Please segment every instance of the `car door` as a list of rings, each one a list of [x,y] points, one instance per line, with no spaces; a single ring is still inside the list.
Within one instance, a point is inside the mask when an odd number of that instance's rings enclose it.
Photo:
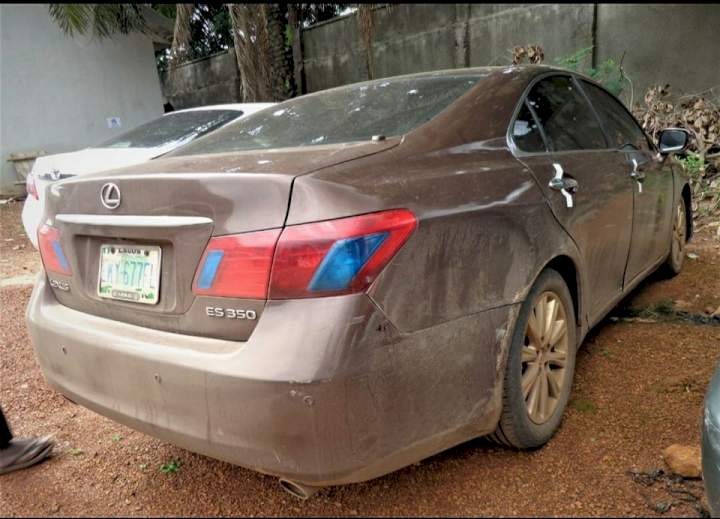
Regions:
[[[619,155],[624,156],[627,162],[628,172],[633,184],[633,225],[630,248],[625,277],[625,285],[631,284],[633,280],[663,259],[668,253],[670,230],[672,223],[673,191],[673,174],[669,162],[662,160],[637,122],[622,104],[610,94],[598,86],[581,79],[582,87],[600,118],[611,144]]]
[[[589,318],[592,324],[622,292],[625,268],[630,244],[633,216],[633,195],[626,158],[610,149],[597,117],[573,78],[568,75],[557,74],[542,77],[532,86],[518,115],[525,118],[531,117],[543,139],[547,153],[523,152],[524,142],[519,142],[517,157],[533,170],[555,215],[576,243],[583,258],[584,277],[586,282],[584,299],[589,308]],[[515,118],[512,137],[516,141],[528,123]]]

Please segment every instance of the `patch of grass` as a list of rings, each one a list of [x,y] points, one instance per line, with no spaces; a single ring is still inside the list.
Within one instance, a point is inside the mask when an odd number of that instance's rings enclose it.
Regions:
[[[181,465],[181,461],[177,460],[172,460],[167,463],[161,465],[159,470],[163,473],[177,473]]]
[[[600,350],[599,354],[605,358],[613,358],[613,357],[612,353],[608,350],[607,349],[603,349],[601,350]]]
[[[675,302],[671,299],[663,299],[644,307],[627,306],[621,309],[622,318],[644,318],[649,319],[661,317],[667,317],[673,315],[675,311]]]
[[[84,454],[84,452],[82,449],[78,448],[71,448],[67,451],[73,456],[78,456]]]
[[[597,407],[591,401],[582,399],[573,399],[570,403],[571,407],[578,411],[582,413],[594,413],[597,411]]]
[[[114,434],[112,437],[112,441],[113,441],[117,442],[122,440],[123,438],[123,436],[119,434]]]
[[[671,299],[663,299],[651,305],[648,309],[651,312],[655,313],[655,314],[664,316],[671,315],[674,311],[675,302]]]

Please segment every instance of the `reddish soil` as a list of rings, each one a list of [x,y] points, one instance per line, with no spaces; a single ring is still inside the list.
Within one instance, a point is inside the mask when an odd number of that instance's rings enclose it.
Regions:
[[[0,477],[0,514],[10,516],[186,515],[301,516],[407,515],[632,516],[660,515],[647,506],[675,500],[660,483],[649,488],[633,481],[627,471],[663,468],[660,451],[672,443],[699,444],[702,403],[706,386],[720,358],[720,326],[670,322],[604,322],[591,332],[579,354],[572,398],[560,431],[545,447],[533,452],[518,452],[477,439],[381,478],[360,484],[325,489],[303,503],[283,492],[274,478],[189,452],[127,428],[67,401],[47,386],[38,367],[25,328],[24,313],[31,287],[0,287],[0,402],[17,436],[53,434],[57,440],[56,456],[40,465]],[[695,312],[720,303],[720,244],[709,231],[700,235],[688,249],[700,257],[687,261],[685,270],[675,279],[645,282],[628,300],[635,306],[669,299],[687,301]],[[697,516],[697,511],[688,503],[673,504],[669,516]],[[687,481],[681,487],[699,496],[703,494],[701,481]],[[162,473],[159,466],[175,459],[181,462],[176,473]],[[9,227],[4,211],[2,239]],[[15,257],[2,247],[2,259]]]
[[[43,268],[39,256],[26,235],[22,224],[21,217],[23,202],[13,202],[0,206],[0,279],[5,280],[19,276],[30,276]]]

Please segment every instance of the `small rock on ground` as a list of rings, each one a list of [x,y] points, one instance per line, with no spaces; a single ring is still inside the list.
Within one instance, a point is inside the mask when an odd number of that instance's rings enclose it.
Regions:
[[[663,450],[662,455],[665,462],[671,471],[680,476],[687,478],[700,478],[702,473],[701,464],[701,451],[699,446],[690,446],[674,444]]]

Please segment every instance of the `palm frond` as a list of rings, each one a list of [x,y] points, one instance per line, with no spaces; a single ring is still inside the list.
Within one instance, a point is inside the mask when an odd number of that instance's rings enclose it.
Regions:
[[[49,12],[50,16],[58,25],[63,32],[69,36],[73,36],[77,33],[84,34],[88,32],[90,25],[90,21],[94,15],[92,4],[49,4]]]
[[[58,25],[62,31],[70,36],[77,34],[91,34],[95,37],[102,39],[110,37],[116,33],[127,34],[134,32],[145,32],[147,28],[140,4],[49,4],[48,10],[51,17]]]

